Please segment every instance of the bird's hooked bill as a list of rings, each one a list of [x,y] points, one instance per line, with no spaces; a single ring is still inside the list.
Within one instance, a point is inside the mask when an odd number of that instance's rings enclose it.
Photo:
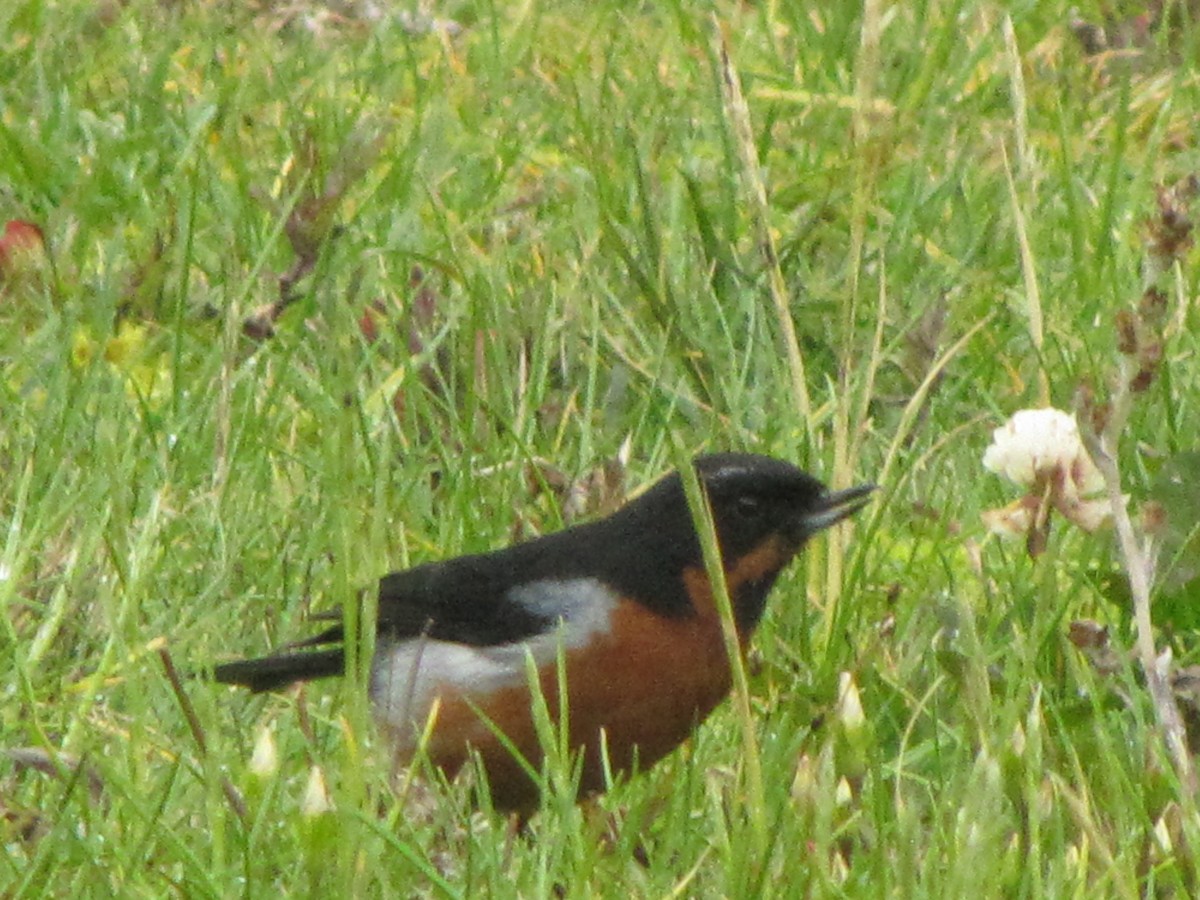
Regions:
[[[815,507],[804,514],[802,523],[807,533],[812,534],[834,525],[857,512],[869,502],[871,494],[877,489],[877,484],[867,483],[842,490],[827,492],[820,497]]]

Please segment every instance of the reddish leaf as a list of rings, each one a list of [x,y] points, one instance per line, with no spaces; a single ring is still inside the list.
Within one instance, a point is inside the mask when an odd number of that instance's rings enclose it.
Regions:
[[[379,339],[381,326],[387,321],[387,308],[383,301],[376,299],[365,305],[358,321],[360,331],[365,341],[369,344],[373,344]]]
[[[15,219],[7,221],[0,239],[0,275],[12,274],[16,270],[20,269],[23,261],[42,251],[45,242],[43,233],[39,226],[28,221]]]

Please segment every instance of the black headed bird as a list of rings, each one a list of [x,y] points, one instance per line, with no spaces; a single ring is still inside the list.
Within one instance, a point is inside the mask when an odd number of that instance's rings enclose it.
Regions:
[[[451,777],[469,761],[472,747],[480,756],[496,809],[530,812],[538,807],[538,788],[496,730],[537,770],[543,757],[533,718],[527,658],[533,658],[551,714],[557,716],[560,654],[564,660],[570,745],[582,753],[581,794],[605,789],[605,761],[611,774],[649,767],[685,740],[731,690],[731,672],[717,608],[680,475],[674,472],[610,516],[496,551],[425,564],[383,577],[379,587],[376,646],[368,685],[375,715],[403,763],[413,756],[431,715],[435,716],[424,752]],[[834,492],[789,463],[758,455],[729,453],[698,457],[694,466],[709,500],[740,642],[744,648],[763,614],[766,598],[779,573],[813,535],[858,511],[868,500],[872,484]],[[337,624],[286,653],[215,666],[215,679],[261,691],[344,672],[343,627]]]

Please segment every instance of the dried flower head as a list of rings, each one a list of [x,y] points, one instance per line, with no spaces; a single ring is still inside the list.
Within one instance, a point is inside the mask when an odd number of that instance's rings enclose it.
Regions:
[[[1166,321],[1168,310],[1168,298],[1164,291],[1152,286],[1145,291],[1138,305],[1138,314],[1145,323],[1153,327],[1159,327]]]
[[[1147,259],[1147,281],[1153,281],[1160,275],[1169,270],[1174,263],[1181,260],[1192,246],[1194,225],[1189,215],[1191,203],[1194,199],[1194,182],[1187,180],[1173,186],[1159,185],[1157,192],[1157,214],[1148,222]]]
[[[1139,344],[1137,330],[1137,323],[1132,310],[1119,310],[1116,315],[1115,323],[1117,328],[1117,350],[1124,355],[1133,355],[1137,353]]]

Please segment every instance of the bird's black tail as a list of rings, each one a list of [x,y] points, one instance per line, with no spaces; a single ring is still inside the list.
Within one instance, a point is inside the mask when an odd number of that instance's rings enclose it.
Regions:
[[[220,664],[214,668],[214,679],[219,682],[244,686],[255,692],[262,692],[276,689],[295,682],[344,674],[344,654],[341,648],[320,651],[284,654]]]

